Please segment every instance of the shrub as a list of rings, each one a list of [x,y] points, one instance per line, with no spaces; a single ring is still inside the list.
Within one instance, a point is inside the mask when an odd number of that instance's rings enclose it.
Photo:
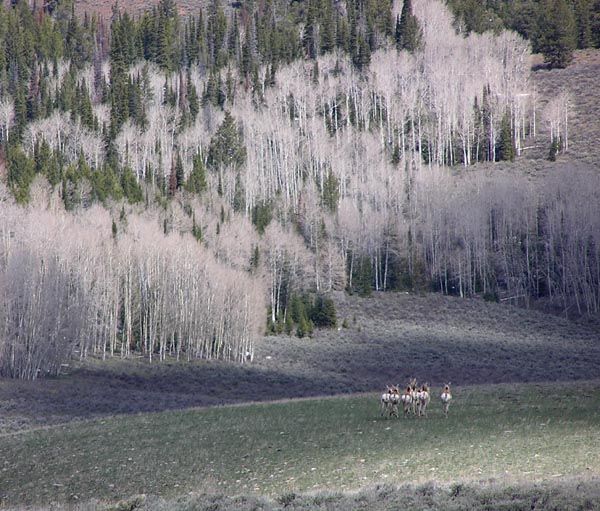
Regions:
[[[499,301],[499,297],[497,292],[495,291],[488,291],[483,294],[483,297],[484,301],[489,302],[493,302],[498,303]]]
[[[290,505],[296,498],[296,494],[292,492],[291,493],[287,493],[280,496],[277,500],[278,503],[284,507],[286,507]]]

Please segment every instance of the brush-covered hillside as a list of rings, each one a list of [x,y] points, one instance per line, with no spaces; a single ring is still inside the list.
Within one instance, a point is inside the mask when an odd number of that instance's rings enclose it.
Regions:
[[[189,13],[170,0],[162,0],[156,8],[133,14],[115,7],[110,18],[93,15],[80,17],[69,2],[52,2],[39,6],[20,1],[0,9],[0,127],[2,188],[0,192],[0,374],[23,379],[58,373],[69,358],[144,356],[151,360],[219,359],[244,363],[255,358],[255,340],[266,332],[310,335],[316,328],[336,325],[331,293],[344,290],[366,296],[373,291],[429,291],[554,310],[568,316],[596,317],[600,309],[600,178],[586,134],[597,129],[572,80],[557,78],[577,67],[532,72],[531,43],[514,31],[466,24],[466,16],[436,0],[404,1],[210,2]],[[568,64],[579,16],[570,25],[572,39],[544,49],[550,68]],[[562,9],[538,10],[549,38]],[[582,73],[593,73],[592,61],[582,64]]]

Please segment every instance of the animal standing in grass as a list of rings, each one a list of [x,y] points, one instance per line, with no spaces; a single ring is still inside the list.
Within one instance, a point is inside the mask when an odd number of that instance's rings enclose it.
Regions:
[[[391,388],[390,386],[386,386],[386,391],[381,395],[380,402],[380,415],[383,416],[387,413],[389,408],[391,397]]]
[[[400,400],[400,393],[398,385],[392,387],[390,395],[389,413],[390,417],[398,417],[398,407]]]
[[[387,415],[391,417],[398,417],[398,406],[400,402],[400,394],[399,387],[396,385],[390,386],[388,385],[385,392],[381,395],[380,402],[381,406],[380,411],[381,416]]]
[[[441,395],[440,398],[442,402],[444,413],[447,419],[448,414],[448,410],[450,402],[452,399],[452,395],[450,389],[450,383],[449,383],[445,385]]]
[[[430,400],[429,385],[426,383],[421,386],[421,388],[418,393],[418,397],[419,401],[418,406],[418,416],[426,416],[426,410]]]
[[[414,378],[410,381],[409,388],[410,386],[411,403],[412,411],[413,415],[417,415],[417,409],[419,401],[417,384],[417,380],[418,379]]]
[[[404,393],[400,396],[400,400],[403,404],[403,406],[404,416],[407,417],[410,411],[412,403],[413,403],[412,392],[410,385],[408,385]]]

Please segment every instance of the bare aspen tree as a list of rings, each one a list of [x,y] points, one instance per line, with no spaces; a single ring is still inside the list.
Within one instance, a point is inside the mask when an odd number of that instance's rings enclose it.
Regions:
[[[10,98],[2,98],[0,101],[0,139],[5,143],[9,140],[10,130],[14,120],[14,101]]]
[[[557,145],[559,152],[568,151],[568,144],[569,124],[568,126],[569,114],[570,98],[568,93],[563,91],[548,102],[542,113],[543,119],[547,125],[550,136],[550,141]]]

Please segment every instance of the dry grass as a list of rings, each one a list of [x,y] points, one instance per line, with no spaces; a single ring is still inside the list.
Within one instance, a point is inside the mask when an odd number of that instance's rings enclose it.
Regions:
[[[564,69],[547,70],[543,69],[533,72],[533,82],[540,96],[540,111],[545,106],[549,99],[564,91],[569,92],[572,100],[572,108],[569,120],[569,153],[559,158],[559,163],[570,163],[577,165],[593,166],[597,168],[600,164],[600,152],[598,145],[600,138],[600,89],[598,85],[598,78],[600,74],[600,50],[594,49],[576,51],[573,63]],[[541,157],[546,158],[550,146],[548,129],[540,124],[540,135],[538,143],[541,147]]]
[[[123,511],[127,510],[150,511],[196,511],[200,510],[239,511],[266,511],[297,510],[326,511],[336,510],[355,511],[396,511],[400,509],[407,511],[437,510],[454,511],[488,510],[493,511],[541,511],[548,510],[573,511],[594,510],[600,507],[600,480],[596,478],[572,478],[566,481],[557,482],[508,484],[493,482],[454,484],[448,487],[431,483],[416,486],[412,485],[395,486],[388,484],[382,484],[357,492],[348,493],[338,492],[321,492],[305,494],[285,493],[274,499],[256,496],[241,496],[233,497],[221,494],[194,493],[173,499],[142,495],[128,498],[113,504],[96,500],[77,505],[56,505],[51,508],[57,511],[66,510],[72,511]]]

